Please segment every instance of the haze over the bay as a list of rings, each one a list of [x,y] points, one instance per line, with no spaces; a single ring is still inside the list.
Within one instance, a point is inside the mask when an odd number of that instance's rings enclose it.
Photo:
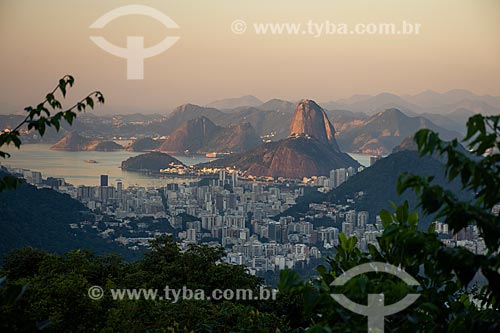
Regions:
[[[116,7],[131,4],[131,1],[114,1],[1,0],[0,8],[0,113],[11,113],[38,102],[63,74],[73,74],[78,84],[71,93],[71,100],[97,88],[107,97],[107,104],[98,111],[102,114],[140,112],[167,112],[177,105],[188,102],[206,104],[214,100],[251,94],[261,99],[278,98],[293,100],[307,97],[320,101],[328,101],[356,94],[375,94],[386,91],[400,95],[415,94],[428,89],[442,92],[457,88],[467,89],[479,94],[500,95],[500,39],[500,2],[496,0],[471,1],[467,0],[413,1],[381,0],[341,1],[265,1],[261,0],[247,1],[138,1],[132,3],[151,6],[170,16],[181,28],[168,30],[154,19],[138,16],[121,17],[96,32],[88,28],[96,19]],[[320,23],[326,21],[352,23],[417,21],[422,26],[420,34],[408,36],[327,36],[260,36],[250,31],[240,35],[231,32],[230,25],[236,19],[243,19],[250,25],[254,22],[303,22],[310,20]],[[166,52],[145,60],[143,81],[126,80],[126,62],[101,50],[88,39],[92,35],[102,35],[112,43],[125,47],[126,36],[144,36],[146,46],[154,45],[168,35],[180,36],[180,40]]]

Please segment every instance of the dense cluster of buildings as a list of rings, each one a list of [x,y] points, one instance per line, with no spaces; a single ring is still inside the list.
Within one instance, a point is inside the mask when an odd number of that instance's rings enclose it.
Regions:
[[[476,225],[471,225],[462,230],[457,233],[452,233],[447,224],[439,222],[434,222],[434,229],[436,233],[443,237],[440,237],[443,243],[450,247],[456,247],[458,246],[466,248],[470,251],[476,254],[486,254],[487,250],[486,245],[483,238],[481,237],[478,229]],[[498,214],[498,209],[500,206],[496,207],[497,211],[496,214]]]
[[[314,176],[310,178],[303,178],[302,183],[306,185],[313,186],[317,186],[320,192],[326,192],[339,186],[343,183],[350,177],[363,170],[365,168],[361,166],[358,168],[349,167],[347,168],[340,168],[331,170],[329,177],[323,176]]]
[[[227,251],[226,259],[228,263],[245,265],[254,273],[280,270],[286,268],[305,268],[321,259],[322,253],[338,245],[339,233],[358,237],[358,248],[367,252],[369,244],[378,247],[377,238],[384,231],[379,217],[371,217],[367,211],[352,210],[352,205],[363,193],[358,193],[344,205],[329,203],[311,203],[305,215],[297,219],[283,214],[289,208],[295,205],[298,198],[303,195],[307,185],[313,185],[325,189],[337,187],[358,171],[352,168],[331,170],[330,177],[315,177],[304,180],[302,184],[257,182],[240,179],[237,172],[219,170],[218,177],[204,182],[172,183],[162,188],[129,187],[125,189],[121,181],[117,181],[115,186],[110,185],[106,175],[101,175],[100,186],[73,186],[65,183],[63,179],[42,179],[42,173],[19,169],[27,181],[38,186],[50,186],[80,201],[96,215],[95,223],[84,222],[81,226],[71,225],[72,229],[90,227],[99,229],[101,236],[110,238],[132,249],[148,246],[148,241],[160,234],[161,224],[168,224],[168,229],[179,241],[182,247],[186,248],[191,244],[205,243],[222,245]],[[463,246],[475,253],[484,253],[485,247],[476,227],[472,226],[452,236],[446,224],[435,222],[435,230],[447,246]],[[148,223],[142,221],[134,225],[138,231],[131,227],[131,221],[148,217]],[[98,227],[100,222],[105,227]]]
[[[166,214],[161,195],[158,190],[152,188],[134,187],[130,187],[125,190],[121,181],[117,181],[116,187],[108,185],[108,175],[101,175],[101,179],[100,186],[81,186],[65,191],[69,194],[83,203],[90,209],[94,211],[98,210],[102,214],[113,216],[118,219],[131,218],[146,216],[151,216],[155,218],[165,218]]]

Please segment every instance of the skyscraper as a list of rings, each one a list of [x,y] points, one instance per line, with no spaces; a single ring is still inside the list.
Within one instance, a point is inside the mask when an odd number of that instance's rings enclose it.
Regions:
[[[100,184],[101,188],[103,186],[108,186],[108,175],[101,175],[100,178]]]
[[[347,170],[347,177],[351,177],[351,176],[355,175],[356,171],[357,170],[352,167],[348,167]]]
[[[238,186],[238,173],[235,171],[233,171],[233,173],[231,175],[232,184],[231,184],[233,188]]]
[[[275,221],[271,221],[268,226],[269,228],[269,237],[267,237],[271,240],[277,241],[281,241],[282,235],[282,227],[280,223]]]
[[[352,224],[353,226],[356,225],[356,220],[357,214],[355,210],[349,210],[345,215],[345,222]]]
[[[219,186],[224,186],[226,182],[226,174],[225,170],[220,170],[219,173]]]
[[[354,231],[353,224],[348,222],[344,222],[342,225],[342,232],[347,235],[346,236],[350,237],[353,233]]]
[[[340,169],[331,170],[330,173],[330,179],[332,182],[333,189],[339,186],[344,182],[345,182],[348,176],[347,170],[344,168],[338,168]]]
[[[366,211],[360,211],[359,213],[358,211],[357,222],[357,227],[363,229],[365,229],[368,223],[369,217],[369,213]]]

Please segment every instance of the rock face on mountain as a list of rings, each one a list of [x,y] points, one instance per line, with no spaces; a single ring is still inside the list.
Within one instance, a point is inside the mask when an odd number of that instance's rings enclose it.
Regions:
[[[325,144],[312,137],[300,136],[285,139],[275,142],[266,143],[246,153],[236,155],[204,164],[199,165],[199,167],[232,167],[244,171],[245,175],[272,177],[276,178],[281,177],[299,179],[304,177],[319,176],[328,176],[331,169],[344,168],[351,166],[358,168],[359,164],[347,154],[333,150],[331,146]]]
[[[175,108],[168,118],[161,122],[152,126],[152,129],[161,135],[169,135],[179,128],[188,121],[195,119],[202,116],[210,119],[213,121],[220,118],[225,116],[226,114],[222,112],[217,109],[208,107],[204,107],[192,104],[185,104],[179,106]]]
[[[81,151],[87,149],[84,149],[90,140],[81,136],[74,132],[71,132],[68,134],[51,147],[50,149],[54,150],[71,151]]]
[[[243,108],[235,110],[232,113],[226,114],[222,117],[216,120],[216,123],[222,126],[229,126],[242,123],[243,122],[249,122],[256,131],[259,136],[269,138],[273,140],[279,140],[288,137],[289,133],[289,125],[294,111],[282,111],[276,110],[268,111],[262,110],[259,108],[251,107],[249,108]]]
[[[168,168],[172,164],[179,165],[183,165],[183,163],[171,156],[167,154],[158,152],[149,152],[151,153],[142,154],[137,156],[131,157],[121,163],[122,170],[131,171],[145,171],[158,172],[162,169]]]
[[[120,145],[112,141],[97,141],[93,140],[86,146],[84,150],[91,151],[100,151],[105,152],[121,150],[124,148]]]
[[[205,143],[201,149],[202,151],[215,152],[243,152],[256,147],[261,143],[261,141],[254,128],[250,123],[243,123],[220,128],[212,139]]]
[[[226,128],[215,125],[211,120],[203,116],[188,121],[173,133],[161,146],[159,150],[167,152],[181,152],[187,150],[191,152],[241,152],[257,146],[261,142],[255,131],[255,130],[249,123],[245,123],[231,126]]]
[[[187,121],[187,122],[171,134],[160,147],[160,151],[173,152],[181,152],[185,150],[193,151],[193,152],[198,150],[202,147],[204,143],[210,139],[218,129],[217,125],[216,125],[206,117],[203,116],[198,118]]]
[[[316,138],[320,142],[331,146],[334,150],[339,151],[340,150],[335,139],[335,130],[333,126],[330,122],[325,112],[318,104],[311,100],[304,100],[300,101],[293,116],[290,128],[290,135],[304,135]]]
[[[289,138],[278,141],[266,143],[245,153],[234,155],[224,159],[198,165],[198,167],[208,167],[217,168],[230,167],[241,170],[247,175],[257,176],[293,178],[297,179],[314,176],[328,176],[332,169],[352,167],[358,168],[359,163],[347,154],[340,152],[335,140],[333,127],[321,107],[312,101],[305,100],[299,103],[292,124]]]
[[[49,149],[55,150],[66,151],[114,151],[123,149],[122,146],[112,141],[105,141],[92,139],[83,137],[79,135],[75,132],[70,132],[53,146]]]

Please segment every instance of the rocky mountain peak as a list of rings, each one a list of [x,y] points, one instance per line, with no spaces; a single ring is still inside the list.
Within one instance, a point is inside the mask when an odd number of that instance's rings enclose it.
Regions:
[[[305,99],[299,102],[293,116],[290,128],[290,135],[292,136],[303,135],[313,137],[322,143],[330,145],[334,150],[339,151],[340,150],[335,139],[335,130],[324,110],[313,100]]]

